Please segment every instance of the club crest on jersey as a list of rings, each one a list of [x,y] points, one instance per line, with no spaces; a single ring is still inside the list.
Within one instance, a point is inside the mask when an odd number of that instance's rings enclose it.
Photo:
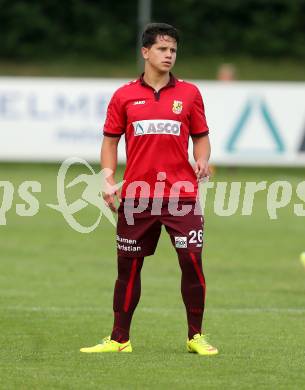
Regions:
[[[172,108],[173,113],[178,114],[182,113],[183,105],[182,101],[174,100]]]

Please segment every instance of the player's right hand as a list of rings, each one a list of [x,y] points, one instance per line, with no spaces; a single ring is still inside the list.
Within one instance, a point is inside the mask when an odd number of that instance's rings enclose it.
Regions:
[[[108,178],[106,180],[107,184],[107,188],[105,190],[102,195],[104,200],[106,204],[113,212],[117,212],[116,199],[120,204],[121,202],[121,197],[120,190],[117,189],[116,183],[114,179]]]

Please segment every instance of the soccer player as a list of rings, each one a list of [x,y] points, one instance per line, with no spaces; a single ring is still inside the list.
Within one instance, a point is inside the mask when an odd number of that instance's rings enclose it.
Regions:
[[[195,85],[175,78],[170,71],[175,63],[179,38],[177,30],[168,24],[160,23],[152,23],[147,26],[142,36],[142,53],[145,63],[144,73],[138,79],[123,86],[115,92],[109,104],[104,129],[104,137],[101,152],[101,166],[112,170],[114,174],[107,179],[110,186],[115,187],[116,183],[114,177],[117,166],[117,148],[120,137],[125,134],[127,161],[121,197],[117,191],[103,195],[104,199],[111,210],[118,212],[117,236],[118,264],[118,276],[115,284],[113,305],[114,315],[114,323],[111,335],[103,339],[102,343],[80,350],[87,353],[104,352],[132,352],[129,334],[133,313],[140,299],[141,283],[140,276],[144,258],[154,253],[160,234],[162,225],[164,225],[176,250],[182,274],[181,283],[181,293],[185,305],[188,326],[187,351],[203,355],[214,355],[218,353],[217,349],[209,344],[202,328],[206,288],[201,259],[203,236],[203,218],[196,202],[198,187],[198,182],[209,175],[208,161],[210,154],[209,130],[205,118],[203,101],[199,91]],[[188,147],[189,138],[193,140],[194,169],[188,161]],[[116,197],[121,203],[116,211]],[[127,216],[132,213],[132,224]]]

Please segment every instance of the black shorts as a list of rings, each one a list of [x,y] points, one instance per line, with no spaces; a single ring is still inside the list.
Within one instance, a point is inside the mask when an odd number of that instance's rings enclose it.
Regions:
[[[173,245],[177,251],[185,251],[201,253],[203,244],[203,237],[204,219],[201,212],[200,207],[194,200],[185,199],[177,202],[179,211],[183,207],[187,207],[190,211],[185,215],[173,215],[168,206],[168,200],[163,200],[160,215],[152,215],[152,200],[149,200],[147,208],[140,213],[133,214],[134,224],[129,224],[130,220],[126,216],[130,210],[129,205],[127,200],[123,200],[118,211],[117,238],[117,245],[118,255],[132,257],[144,257],[154,254],[161,232],[162,225],[164,225],[170,236]]]

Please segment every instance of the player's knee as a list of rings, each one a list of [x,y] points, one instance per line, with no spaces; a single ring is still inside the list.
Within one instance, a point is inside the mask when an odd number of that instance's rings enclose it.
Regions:
[[[137,277],[140,273],[142,268],[143,262],[143,258],[135,258],[123,257],[119,256],[118,259],[118,279],[123,280],[128,280],[132,274]]]

